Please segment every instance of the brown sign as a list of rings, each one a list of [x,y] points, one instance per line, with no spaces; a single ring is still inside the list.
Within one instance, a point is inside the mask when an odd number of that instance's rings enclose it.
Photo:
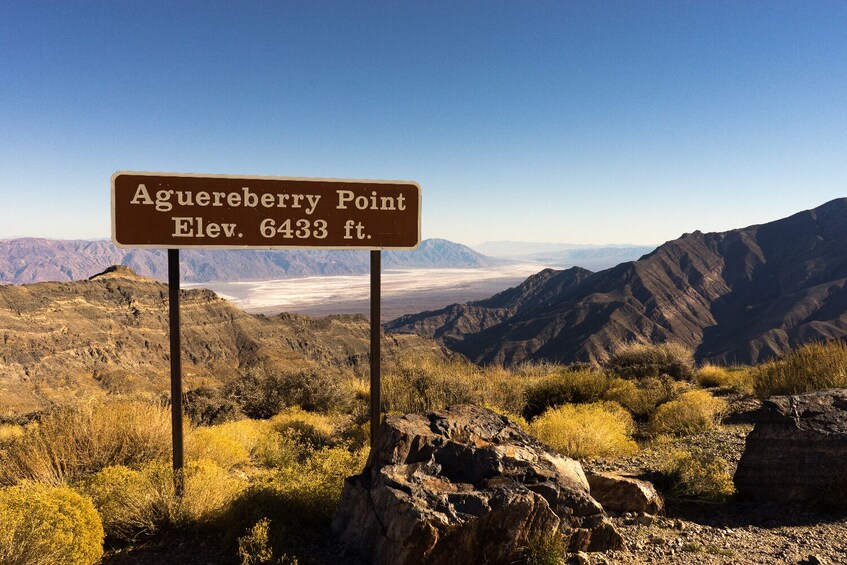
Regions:
[[[268,177],[246,177],[165,173],[119,172],[112,176],[112,231],[114,243],[123,247],[200,248],[246,248],[261,249],[284,248],[356,248],[373,249],[390,248],[413,249],[420,243],[421,194],[419,185],[408,181],[377,181]]]

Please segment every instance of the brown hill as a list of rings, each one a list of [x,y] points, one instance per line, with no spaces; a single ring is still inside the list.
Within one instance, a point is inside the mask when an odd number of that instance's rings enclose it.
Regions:
[[[83,282],[0,286],[0,418],[13,418],[57,403],[115,393],[157,395],[169,390],[168,295],[167,285],[138,275],[124,267],[114,267]],[[181,292],[183,363],[186,389],[207,385],[214,387],[254,370],[271,371],[318,367],[325,371],[364,373],[368,371],[369,323],[361,317],[339,316],[319,319],[283,314],[273,317],[246,314],[208,290],[185,290]],[[383,353],[389,362],[401,349],[439,349],[434,342],[414,336],[384,336]]]
[[[603,361],[613,348],[624,342],[653,342],[676,341],[694,348],[697,359],[731,363],[755,363],[777,356],[806,341],[844,337],[847,326],[847,199],[842,198],[778,221],[720,233],[695,232],[665,244],[641,259],[599,272],[543,271],[507,293],[519,307],[506,311],[487,300],[404,317],[386,324],[388,330],[414,332],[439,339],[446,345],[480,363],[514,364],[525,360],[582,361]],[[569,281],[540,298],[530,290],[541,281]]]

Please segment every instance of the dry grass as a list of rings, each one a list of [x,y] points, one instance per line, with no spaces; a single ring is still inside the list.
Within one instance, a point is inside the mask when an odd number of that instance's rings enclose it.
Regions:
[[[549,408],[569,403],[590,403],[599,401],[608,390],[610,383],[608,376],[600,371],[586,370],[567,370],[563,368],[555,372],[527,383],[525,390],[525,406],[522,414],[526,419],[531,419],[541,414]]]
[[[613,353],[606,365],[608,370],[614,374],[624,378],[633,379],[638,379],[646,377],[658,377],[662,375],[667,375],[676,380],[690,379],[694,372],[694,363],[692,349],[677,343],[649,344],[631,343],[622,346]]]
[[[629,413],[618,404],[611,402],[603,402],[594,404],[572,405],[564,405],[546,412],[530,424],[529,432],[564,455],[578,459],[590,459],[631,455],[637,451],[637,446],[631,437],[635,429],[635,425]]]
[[[170,457],[171,436],[169,411],[161,405],[137,401],[113,401],[106,403],[92,403],[75,407],[62,408],[45,416],[38,425],[31,428],[25,434],[10,441],[0,456],[0,483],[8,485],[27,479],[58,486],[77,480],[112,465],[138,465]]]
[[[709,364],[705,364],[697,370],[695,377],[696,382],[702,387],[707,388],[720,388],[730,390],[737,393],[744,394],[753,394],[753,371],[748,367],[732,367],[726,368]]]
[[[723,414],[726,410],[727,406],[725,401],[713,397],[707,392],[703,390],[693,390],[683,394],[678,398],[658,407],[656,411],[650,419],[649,426],[651,433],[656,434],[688,435],[710,429],[718,425]]]
[[[775,395],[797,394],[831,388],[847,388],[847,345],[839,342],[806,344],[779,360],[761,365],[753,371],[754,389],[757,396],[764,398]]]
[[[614,378],[609,381],[608,389],[604,395],[604,399],[616,402],[628,410],[639,421],[645,420],[655,411],[658,406],[675,398],[689,387],[686,383],[672,380],[669,376],[642,378],[636,381],[620,378]]]

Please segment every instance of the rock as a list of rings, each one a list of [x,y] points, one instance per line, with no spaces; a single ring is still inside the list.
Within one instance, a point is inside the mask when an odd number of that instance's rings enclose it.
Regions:
[[[591,551],[623,548],[623,541],[598,502],[590,496],[588,483],[579,462],[553,453],[506,418],[481,407],[462,405],[431,413],[388,416],[381,425],[363,473],[346,480],[332,528],[346,549],[362,560],[377,565],[484,563],[505,564],[515,562],[531,537],[561,535],[567,540],[569,551]]]
[[[832,389],[799,395],[773,397],[763,402],[761,418],[747,438],[744,452],[739,462],[734,481],[739,497],[755,500],[767,500],[781,502],[807,502],[820,500],[825,496],[830,496],[839,476],[843,476],[847,459],[847,389]]]
[[[610,472],[599,472],[587,475],[591,496],[599,502],[608,511],[656,514],[663,508],[663,502],[661,497],[651,483],[628,476]]]

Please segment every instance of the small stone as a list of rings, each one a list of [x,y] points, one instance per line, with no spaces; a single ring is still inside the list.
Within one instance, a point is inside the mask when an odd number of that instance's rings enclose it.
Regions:
[[[655,520],[655,516],[646,513],[638,515],[634,521],[640,525],[646,526],[650,526]]]
[[[678,520],[674,521],[673,526],[674,528],[680,530],[684,530],[685,528],[685,523],[681,520]]]
[[[807,557],[804,561],[800,561],[802,565],[826,565],[827,563],[825,559],[816,555],[812,554]]]
[[[572,562],[576,565],[590,565],[590,561],[587,555],[583,552],[578,552],[573,556]]]

